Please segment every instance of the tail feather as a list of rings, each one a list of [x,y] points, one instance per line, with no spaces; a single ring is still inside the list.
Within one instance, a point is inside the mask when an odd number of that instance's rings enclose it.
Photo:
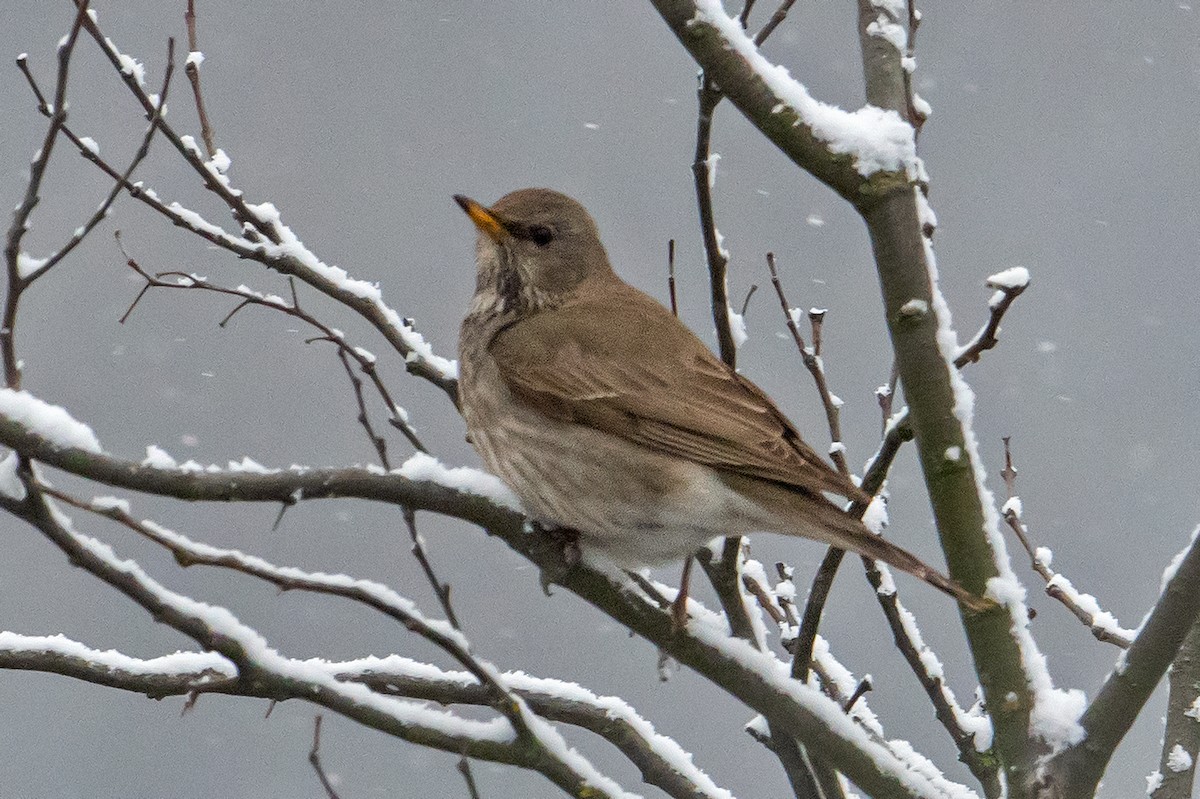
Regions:
[[[866,557],[882,562],[916,577],[952,597],[972,611],[981,612],[994,608],[996,604],[993,600],[973,594],[957,582],[941,573],[900,547],[870,532],[863,527],[847,538],[843,547]]]
[[[822,497],[805,497],[797,494],[803,518],[800,528],[789,530],[794,534],[815,538],[874,560],[880,561],[916,577],[952,597],[964,606],[975,612],[983,612],[997,607],[993,600],[976,595],[907,551],[867,529],[860,519],[847,513]]]

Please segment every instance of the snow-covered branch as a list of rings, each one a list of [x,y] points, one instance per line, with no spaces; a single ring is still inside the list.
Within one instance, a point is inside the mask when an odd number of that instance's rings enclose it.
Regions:
[[[25,474],[26,495],[23,500],[0,499],[0,506],[35,526],[74,563],[133,600],[157,620],[192,638],[204,648],[220,654],[235,666],[240,680],[267,687],[282,698],[303,698],[387,734],[433,748],[534,769],[570,793],[590,792],[597,797],[624,797],[629,795],[568,746],[553,726],[529,712],[522,701],[507,694],[489,667],[467,654],[465,643],[447,624],[438,637],[433,625],[420,619],[392,594],[366,582],[278,569],[258,560],[225,551],[219,556],[239,562],[243,569],[256,568],[260,577],[270,574],[277,580],[285,576],[334,590],[335,585],[406,619],[406,625],[418,626],[437,637],[446,650],[457,653],[464,665],[471,664],[477,679],[486,679],[491,689],[501,691],[504,698],[496,703],[502,717],[480,722],[378,694],[366,686],[340,681],[320,669],[308,667],[279,654],[257,631],[243,623],[225,608],[196,601],[170,590],[148,575],[136,562],[119,558],[107,544],[75,531],[71,521],[42,495],[38,485]],[[175,549],[188,549],[190,558],[217,557],[211,548],[192,546],[183,537],[160,530],[163,540],[170,539]]]
[[[651,0],[656,10],[703,70],[739,110],[790,159],[856,205],[868,205],[887,188],[907,185],[909,171],[918,167],[913,128],[897,113],[870,105],[850,113],[815,99],[802,84],[790,76],[785,68],[768,60],[736,19],[728,17],[719,0]]]
[[[243,258],[254,260],[283,275],[295,277],[364,317],[405,360],[407,370],[437,385],[453,399],[456,395],[457,364],[434,353],[428,342],[405,319],[383,300],[379,285],[353,277],[340,267],[328,265],[307,248],[296,234],[283,223],[279,212],[271,203],[254,204],[247,202],[242,191],[234,187],[228,177],[229,157],[207,159],[191,136],[180,134],[162,117],[156,126],[213,194],[217,195],[243,226],[241,235],[231,234],[177,203],[164,203],[154,191],[130,180],[100,158],[95,144],[67,129],[63,114],[54,131],[61,129],[84,156],[121,185],[132,196],[182,227]],[[145,91],[145,65],[122,51],[100,30],[94,10],[82,15],[82,28],[92,36],[149,118],[157,112],[161,98]]]
[[[1121,653],[1113,670],[1079,721],[1085,737],[1054,755],[1046,765],[1047,782],[1053,792],[1049,794],[1064,799],[1082,799],[1092,797],[1113,753],[1168,668],[1200,613],[1200,527],[1196,527],[1188,546],[1180,552],[1164,572],[1160,597],[1146,617],[1130,647]]]
[[[180,652],[153,658],[135,658],[113,650],[99,650],[62,636],[29,636],[0,631],[0,668],[54,673],[155,698],[213,693],[277,700],[290,698],[274,694],[266,684],[239,680],[234,664],[215,652]],[[540,718],[584,729],[610,742],[639,769],[646,783],[660,787],[668,796],[691,799],[732,799],[731,794],[715,784],[674,740],[655,731],[653,725],[619,697],[598,695],[574,683],[532,676],[524,672],[503,672],[498,677]],[[340,662],[320,660],[293,661],[299,669],[312,667],[341,681],[365,685],[379,694],[451,705],[490,706],[495,698],[469,671],[445,671],[426,663],[396,655]]]

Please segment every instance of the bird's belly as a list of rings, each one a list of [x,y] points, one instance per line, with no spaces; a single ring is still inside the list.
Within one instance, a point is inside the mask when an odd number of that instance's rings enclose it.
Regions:
[[[579,531],[584,545],[595,548],[621,565],[630,567],[659,564],[681,559],[716,537],[742,532],[745,501],[728,489],[708,467],[659,454],[583,425],[564,423],[538,415],[509,417],[472,431],[472,439],[489,469],[507,483],[535,518]]]

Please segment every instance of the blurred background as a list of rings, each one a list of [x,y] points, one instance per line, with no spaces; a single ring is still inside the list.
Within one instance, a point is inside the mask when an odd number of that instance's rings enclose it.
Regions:
[[[916,86],[934,110],[919,143],[930,172],[942,284],[964,341],[986,318],[986,276],[1015,264],[1030,268],[1033,285],[1007,316],[1000,346],[967,372],[978,395],[976,428],[990,475],[1003,466],[1001,436],[1012,436],[1020,491],[1034,540],[1055,550],[1055,565],[1132,628],[1158,594],[1160,572],[1200,520],[1196,269],[1200,12],[1174,0],[1044,3],[926,1],[917,43]],[[695,124],[695,65],[647,3],[199,1],[203,84],[218,143],[233,160],[230,178],[253,202],[274,201],[293,230],[324,260],[381,285],[386,299],[450,358],[473,282],[473,228],[450,199],[458,191],[487,203],[520,186],[550,186],[579,198],[594,214],[618,272],[665,301],[667,240],[676,238],[682,317],[714,344],[690,170]],[[221,283],[284,292],[280,278],[214,250],[125,197],[105,224],[26,298],[17,338],[28,389],[90,423],[109,452],[140,460],[149,443],[207,464],[250,457],[268,466],[369,464],[374,458],[337,357],[286,318],[249,308],[218,329],[231,303],[199,293],[152,292],[123,326],[117,322],[140,287],[112,240],[114,228],[146,270],[193,270]],[[849,206],[794,167],[724,103],[715,123],[717,221],[732,256],[729,285],[736,305],[755,283],[739,367],[777,399],[818,450],[829,443],[817,396],[789,338],[767,280],[764,253],[775,251],[792,305],[827,308],[825,361],[833,391],[844,399],[845,445],[856,470],[876,447],[880,424],[873,389],[886,381],[891,362],[866,232]],[[315,708],[289,701],[265,718],[266,702],[205,696],[184,716],[179,698],[159,702],[50,675],[0,672],[0,784],[6,797],[321,797],[307,760]],[[659,681],[656,651],[563,590],[546,599],[532,567],[477,529],[422,514],[418,523],[478,653],[495,664],[622,695],[740,798],[781,796],[787,788],[773,758],[742,731],[746,711],[683,669]],[[383,580],[436,614],[436,603],[409,552],[399,512],[354,502],[304,503],[272,531],[276,506],[194,506],[133,495],[133,511],[198,538],[291,564]],[[195,646],[64,560],[35,530],[0,517],[0,630],[64,635],[144,658]],[[350,605],[270,589],[235,575],[179,569],[170,558],[124,531],[76,514],[79,527],[102,536],[171,587],[229,607],[287,655],[344,658],[394,652],[444,662],[416,637]],[[869,700],[892,736],[911,739],[957,779],[969,779],[900,658],[857,566],[846,563],[822,629],[847,667],[875,678]],[[15,206],[46,125],[12,60],[22,51],[49,90],[56,43],[71,24],[70,3],[1,0],[0,202]],[[322,752],[344,798],[467,796],[452,755],[427,751],[327,717]],[[765,49],[821,99],[853,108],[863,102],[853,2],[799,2]],[[145,127],[138,107],[93,44],[82,40],[71,77],[70,124],[122,168]],[[478,465],[459,420],[438,390],[404,374],[402,362],[348,313],[303,291],[305,305],[381,356],[381,371],[434,453],[448,464]],[[1028,580],[1037,634],[1058,685],[1094,692],[1117,656],[1047,597],[1012,541],[1016,571]],[[93,211],[109,184],[61,141],[25,249],[45,256]],[[160,82],[168,35],[185,54],[184,0],[98,0],[99,23],[121,50],[145,61],[150,85]],[[976,689],[956,615],[943,597],[903,577],[899,585],[965,706]],[[941,562],[911,446],[891,474],[891,536],[928,559]],[[1118,753],[1100,795],[1135,796],[1158,761],[1162,693]],[[137,176],[159,192],[225,224],[227,216],[162,140]],[[558,795],[541,777],[478,762],[474,771],[484,798]],[[755,559],[792,563],[802,592],[824,550],[808,542],[760,535],[751,542]],[[658,795],[584,732],[570,738],[628,788]],[[173,125],[200,134],[181,67],[170,104]],[[760,25],[775,6],[763,0],[754,16]],[[391,453],[402,461],[407,445],[395,435]]]

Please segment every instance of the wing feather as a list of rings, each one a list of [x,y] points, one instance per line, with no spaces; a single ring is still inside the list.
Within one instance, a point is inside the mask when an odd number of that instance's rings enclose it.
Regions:
[[[763,391],[720,361],[684,326],[655,301],[630,286],[605,288],[609,299],[602,308],[582,302],[544,311],[507,327],[495,336],[489,347],[504,380],[516,397],[551,417],[588,425],[651,449],[733,473],[770,480],[807,493],[826,491],[861,499],[862,493],[811,449]]]

